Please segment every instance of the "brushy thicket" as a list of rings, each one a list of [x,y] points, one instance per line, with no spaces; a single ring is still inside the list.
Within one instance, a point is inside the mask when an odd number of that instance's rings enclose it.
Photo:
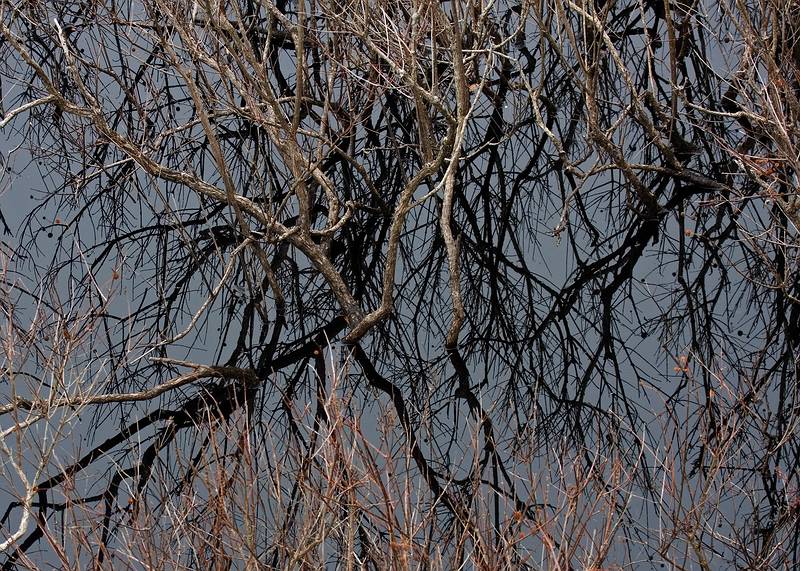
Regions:
[[[800,324],[798,172],[800,168],[800,7],[795,1],[425,0],[120,0],[0,1],[0,128],[2,132],[2,348],[0,565],[5,569],[729,569],[797,569],[800,466],[798,371]]]

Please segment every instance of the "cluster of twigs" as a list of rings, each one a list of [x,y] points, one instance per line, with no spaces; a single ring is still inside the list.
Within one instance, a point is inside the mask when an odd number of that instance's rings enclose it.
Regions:
[[[0,126],[5,137],[3,225],[17,234],[3,242],[1,451],[7,479],[0,545],[5,567],[124,568],[524,568],[537,569],[794,567],[798,545],[798,245],[797,149],[800,83],[800,11],[793,2],[545,0],[367,1],[169,0],[0,1]]]

